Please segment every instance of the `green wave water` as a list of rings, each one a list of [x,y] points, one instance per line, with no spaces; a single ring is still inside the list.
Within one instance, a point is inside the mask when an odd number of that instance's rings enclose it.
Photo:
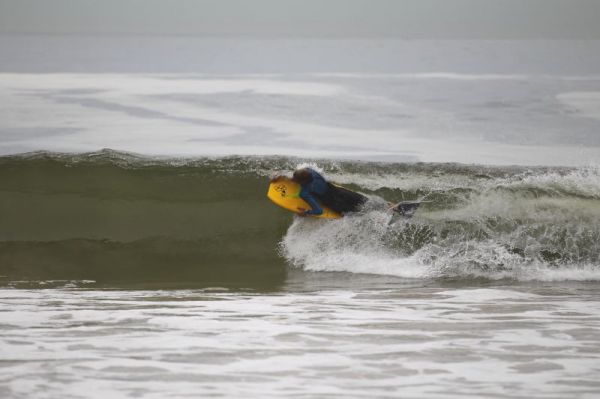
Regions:
[[[199,286],[274,289],[284,283],[290,265],[313,271],[337,271],[423,278],[553,279],[600,280],[600,172],[598,168],[532,168],[445,164],[398,164],[303,160],[294,158],[231,157],[190,159],[150,158],[108,150],[84,154],[32,153],[0,158],[0,282],[6,286],[72,281],[103,286]],[[363,213],[335,221],[297,219],[270,203],[265,196],[269,174],[290,170],[308,161],[332,180],[369,195],[371,200]],[[384,211],[384,201],[424,199],[428,200],[412,220],[399,219]]]

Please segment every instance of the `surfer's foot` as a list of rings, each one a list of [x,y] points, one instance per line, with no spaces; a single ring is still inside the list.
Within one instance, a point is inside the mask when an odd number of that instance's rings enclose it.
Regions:
[[[405,202],[403,203],[399,203],[395,205],[391,208],[391,210],[400,214],[404,217],[407,218],[411,218],[419,207],[420,203],[417,202],[413,203]]]

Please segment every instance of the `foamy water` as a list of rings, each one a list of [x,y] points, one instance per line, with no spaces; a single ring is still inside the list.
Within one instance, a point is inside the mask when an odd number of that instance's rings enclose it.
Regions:
[[[296,218],[281,241],[281,252],[291,264],[310,271],[339,271],[397,276],[407,278],[441,278],[445,277],[555,281],[600,281],[597,255],[600,250],[600,205],[600,181],[597,167],[568,170],[546,170],[498,173],[489,169],[493,177],[480,168],[480,174],[468,173],[466,169],[459,173],[448,168],[416,170],[347,174],[340,168],[335,172],[335,166],[330,176],[336,181],[353,182],[371,190],[394,189],[404,192],[418,192],[421,198],[427,200],[412,219],[406,220],[386,210],[387,206],[381,197],[373,195],[363,211],[334,221]]]
[[[365,75],[360,79],[342,74],[239,74],[233,75],[74,73],[0,73],[0,101],[7,105],[0,110],[2,138],[0,148],[2,154],[42,150],[81,152],[110,148],[152,155],[272,155],[394,161],[452,162],[488,164],[550,165],[587,165],[600,159],[599,144],[596,135],[600,105],[597,92],[600,82],[595,75],[570,76],[456,75],[451,73],[390,75]]]
[[[5,396],[46,398],[63,397],[144,397],[153,398],[198,396],[253,397],[456,397],[474,396],[481,397],[592,398],[598,396],[600,305],[595,285],[504,287],[448,289],[398,283],[397,287],[372,290],[323,289],[309,292],[291,290],[272,294],[177,291],[0,290],[3,314],[0,332],[3,369],[1,388]]]

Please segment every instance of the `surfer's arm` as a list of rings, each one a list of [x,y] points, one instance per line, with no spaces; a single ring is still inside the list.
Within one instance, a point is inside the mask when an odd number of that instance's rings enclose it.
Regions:
[[[307,190],[303,189],[302,189],[299,196],[306,202],[310,205],[311,209],[309,210],[304,212],[305,215],[316,215],[314,216],[320,215],[324,212],[323,211],[321,207],[315,199]]]

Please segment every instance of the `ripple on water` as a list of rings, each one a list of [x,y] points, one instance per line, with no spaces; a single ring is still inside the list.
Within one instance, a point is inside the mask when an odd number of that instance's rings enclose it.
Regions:
[[[104,398],[108,396],[159,398],[175,394],[179,396],[223,395],[229,397],[267,396],[424,397],[525,397],[553,398],[600,395],[599,375],[600,351],[600,308],[595,286],[566,295],[564,288],[538,290],[534,287],[454,289],[421,288],[415,285],[396,289],[347,291],[283,292],[273,294],[203,293],[197,290],[160,293],[160,305],[155,291],[2,290],[0,294],[6,323],[0,330],[3,375],[2,392],[5,397],[33,397],[80,396]],[[90,381],[98,388],[92,391],[88,388]]]

